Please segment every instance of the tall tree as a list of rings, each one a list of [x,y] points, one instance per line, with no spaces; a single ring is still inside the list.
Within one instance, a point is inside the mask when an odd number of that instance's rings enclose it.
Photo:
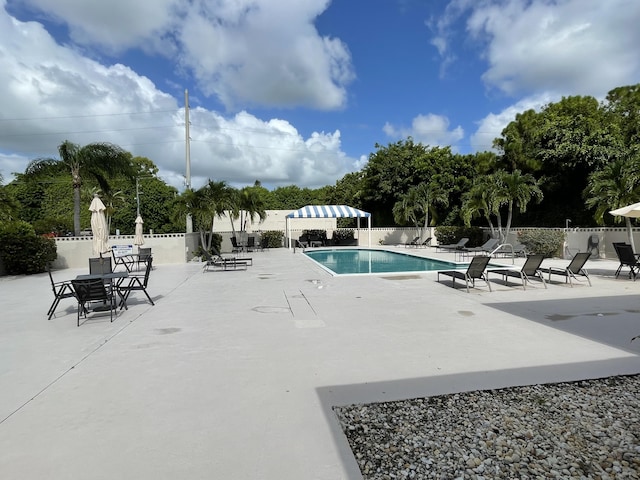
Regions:
[[[95,180],[103,191],[110,190],[109,179],[118,175],[133,176],[134,172],[131,161],[131,156],[119,147],[109,143],[96,143],[80,146],[69,141],[65,141],[58,147],[60,159],[44,158],[33,160],[27,167],[25,174],[40,176],[49,175],[56,172],[66,171],[71,173],[74,199],[74,232],[76,236],[80,236],[80,207],[81,197],[80,192],[85,178],[89,177]]]
[[[637,148],[632,151],[628,152],[627,156],[616,159],[590,175],[587,187],[584,192],[585,203],[590,208],[595,208],[595,221],[601,225],[605,223],[605,213],[640,201],[640,152]],[[633,246],[631,218],[624,216],[630,242]],[[622,217],[616,216],[612,218],[616,222],[622,221]]]
[[[15,219],[18,210],[18,206],[17,202],[8,189],[4,186],[3,181],[4,181],[2,176],[0,173],[0,221],[9,221]]]

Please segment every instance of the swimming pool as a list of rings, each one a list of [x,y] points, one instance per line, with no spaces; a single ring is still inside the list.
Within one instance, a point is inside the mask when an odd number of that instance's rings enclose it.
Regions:
[[[415,272],[460,269],[466,269],[469,265],[420,257],[393,251],[365,249],[320,249],[303,252],[310,258],[334,275],[355,274],[388,273]]]

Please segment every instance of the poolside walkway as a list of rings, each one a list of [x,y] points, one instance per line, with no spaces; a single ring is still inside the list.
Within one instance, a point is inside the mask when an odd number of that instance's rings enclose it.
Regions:
[[[77,328],[74,301],[64,300],[55,318],[48,322],[45,313],[52,299],[48,275],[0,278],[0,478],[41,479],[278,479],[359,479],[358,469],[330,408],[335,405],[392,400],[486,388],[581,379],[640,372],[640,346],[629,339],[640,332],[640,282],[612,278],[619,262],[603,260],[588,261],[594,287],[559,285],[526,289],[494,283],[492,294],[482,286],[469,293],[435,281],[436,273],[401,275],[332,277],[300,253],[274,249],[253,254],[254,264],[245,271],[203,272],[200,264],[156,265],[148,288],[157,305],[147,304],[143,295],[133,293],[127,310],[110,324],[107,316],[94,317]],[[411,249],[411,253],[451,259],[452,255],[428,249]],[[54,272],[56,279],[69,279],[84,271],[66,270]],[[545,260],[544,265],[568,265],[566,260]]]

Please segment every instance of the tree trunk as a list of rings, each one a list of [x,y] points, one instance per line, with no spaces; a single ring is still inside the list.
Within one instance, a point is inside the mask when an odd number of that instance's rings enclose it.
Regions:
[[[74,225],[74,235],[79,238],[81,229],[80,226],[80,186],[74,186],[74,215],[73,219]]]

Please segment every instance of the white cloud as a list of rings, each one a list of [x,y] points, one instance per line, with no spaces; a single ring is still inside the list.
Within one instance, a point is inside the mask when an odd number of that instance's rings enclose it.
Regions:
[[[447,8],[442,18],[430,23],[435,33],[433,41],[446,62],[451,58],[456,22],[468,14],[466,30],[474,44],[481,47],[488,66],[483,76],[486,85],[512,95],[544,90],[567,94],[586,94],[600,96],[615,87],[637,82],[640,71],[640,58],[637,54],[637,47],[640,43],[640,3],[635,0],[560,0],[508,0],[504,1],[486,0],[474,2],[454,0]]]
[[[106,2],[67,0],[22,0],[20,2],[40,11],[53,21],[68,26],[70,36],[76,44],[90,46],[98,46],[109,52],[119,52],[134,47],[161,51],[169,46],[170,35],[180,17],[180,12],[188,0],[138,0],[133,2],[129,0],[110,0]]]
[[[326,0],[222,0],[215,1],[195,0],[112,0],[108,2],[79,2],[75,0],[22,0],[69,28],[71,37],[77,44],[111,53],[137,48],[170,56],[186,71],[194,74],[204,94],[216,97],[232,111],[239,105],[250,105],[286,107],[303,106],[327,110],[343,108],[346,103],[346,85],[354,79],[349,50],[339,39],[320,36],[312,23],[331,3]]]
[[[344,44],[338,39],[320,36],[311,22],[327,7],[327,1],[309,0],[282,0],[277,2],[262,0],[254,2],[240,11],[235,10],[225,15],[214,8],[200,5],[189,10],[179,35],[183,49],[182,61],[186,68],[194,72],[204,92],[217,95],[227,107],[232,108],[241,102],[256,105],[294,107],[299,106],[330,110],[343,107],[346,103],[346,86],[353,78],[350,53]],[[208,8],[203,16],[202,8]]]
[[[462,127],[458,126],[452,130],[449,130],[450,123],[447,117],[433,114],[419,115],[412,120],[412,127],[397,127],[387,123],[384,125],[383,130],[389,137],[396,138],[405,138],[411,136],[417,142],[432,146],[445,146],[454,144],[464,137],[464,131]]]
[[[7,180],[12,171],[23,171],[29,159],[46,156],[57,157],[57,146],[66,139],[82,145],[97,141],[112,142],[140,156],[146,156],[157,164],[164,179],[175,186],[182,187],[185,168],[185,140],[184,111],[174,98],[159,89],[152,81],[121,64],[105,65],[84,56],[76,50],[60,45],[36,22],[20,23],[0,9],[0,97],[3,107],[0,113],[0,170]],[[191,118],[192,185],[196,186],[208,178],[228,181],[237,185],[252,184],[256,179],[272,186],[295,184],[312,187],[330,184],[352,169],[356,160],[348,158],[341,150],[340,132],[316,132],[305,138],[286,120],[262,120],[246,112],[227,117],[219,113],[194,107]]]

